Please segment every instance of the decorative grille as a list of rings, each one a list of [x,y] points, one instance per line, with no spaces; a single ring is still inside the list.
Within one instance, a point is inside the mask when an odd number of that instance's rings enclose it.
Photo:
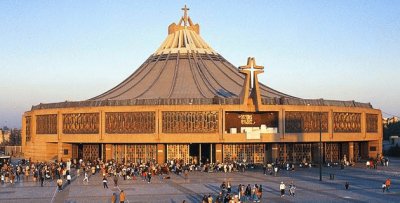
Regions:
[[[248,163],[264,163],[265,157],[265,149],[264,144],[224,144],[223,147],[224,162],[234,162],[232,161],[243,163],[243,162]]]
[[[293,163],[311,163],[312,161],[312,144],[310,143],[287,144],[283,144],[283,143],[278,145],[279,151],[279,155],[278,159],[280,163],[286,163],[284,162]]]
[[[325,162],[339,162],[340,160],[340,144],[338,143],[325,143]]]
[[[185,164],[188,163],[189,163],[189,145],[187,144],[168,144],[167,147],[167,160],[175,160],[175,159],[179,160],[183,160]]]
[[[85,160],[89,160],[93,161],[98,159],[99,157],[99,145],[97,144],[89,145],[91,144],[87,144],[83,145],[83,159]]]
[[[99,132],[99,113],[73,113],[71,114],[63,114],[63,133],[66,134],[98,134]]]
[[[357,113],[339,112],[334,112],[334,132],[351,133],[357,133],[361,132],[361,113]]]
[[[204,112],[200,111],[178,111],[174,112],[162,112],[162,129],[163,133],[218,133],[218,111],[208,111]]]
[[[26,116],[25,119],[26,119],[25,128],[26,140],[28,143],[31,139],[31,116]]]
[[[367,132],[374,133],[378,132],[378,115],[376,114],[366,114],[366,120],[367,128]]]
[[[286,111],[285,114],[285,132],[290,133],[303,133],[320,132],[320,120],[321,118],[322,126],[322,132],[328,132],[328,113],[326,112],[312,112],[292,111]]]
[[[51,114],[47,115],[37,115],[36,118],[36,134],[57,134],[57,114]]]
[[[115,159],[117,163],[123,163],[125,162],[124,158],[125,160],[125,145],[119,144],[121,145],[114,145],[115,149],[114,147],[115,153]]]
[[[105,128],[106,133],[111,134],[124,134],[147,133],[155,133],[155,112],[107,112],[105,116],[106,118],[105,124],[106,130]]]
[[[360,144],[362,143],[358,142],[354,142],[354,149],[353,147],[354,151],[354,159],[352,159],[356,162],[360,161],[359,159],[361,154],[360,153]]]
[[[302,144],[289,144],[293,146],[292,162],[297,163],[310,163],[312,159],[311,155],[312,145],[311,143],[306,143]]]
[[[278,147],[278,160],[281,164],[282,163],[286,162],[288,151],[287,153],[286,145],[284,144],[279,144]]]
[[[155,145],[149,145],[137,144],[139,145],[128,144],[127,147],[127,161],[133,162],[136,163],[143,163],[149,161],[155,160],[157,155],[157,146]]]

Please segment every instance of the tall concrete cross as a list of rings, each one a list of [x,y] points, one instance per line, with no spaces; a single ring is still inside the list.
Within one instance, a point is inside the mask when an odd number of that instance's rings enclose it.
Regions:
[[[187,7],[185,4],[184,8],[181,9],[184,11],[183,22],[184,20],[184,26],[187,26],[188,18],[187,11],[190,9],[188,8]]]
[[[252,58],[248,58],[248,61],[246,66],[240,66],[239,68],[240,72],[247,74],[250,73],[250,74],[251,80],[250,78],[251,83],[250,87],[253,88],[254,86],[254,81],[256,76],[256,72],[263,73],[264,71],[264,66],[257,66],[254,57],[250,57]]]

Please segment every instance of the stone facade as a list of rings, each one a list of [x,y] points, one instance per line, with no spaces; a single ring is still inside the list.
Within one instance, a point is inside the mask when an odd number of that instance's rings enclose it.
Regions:
[[[240,132],[239,128],[237,133],[231,133],[225,130],[226,121],[225,117],[227,112],[246,112],[250,115],[255,112],[254,106],[236,105],[180,105],[176,106],[162,105],[150,106],[92,107],[79,109],[73,108],[45,109],[26,112],[23,117],[22,147],[26,157],[30,157],[34,160],[65,159],[72,158],[72,145],[82,143],[104,145],[103,153],[98,156],[106,160],[114,158],[109,148],[111,144],[140,144],[144,143],[157,145],[157,159],[160,163],[166,161],[165,145],[183,143],[214,143],[214,161],[223,159],[223,150],[216,150],[226,144],[261,143],[272,147],[265,152],[265,157],[269,157],[270,161],[278,157],[278,152],[274,152],[274,146],[278,143],[314,143],[319,142],[319,132],[315,131],[294,132],[285,130],[286,116],[292,115],[293,111],[309,113],[327,112],[323,126],[328,126],[322,130],[322,143],[342,143],[363,142],[365,146],[364,158],[369,157],[375,157],[382,152],[382,124],[380,119],[375,120],[376,132],[369,132],[367,128],[367,115],[374,115],[381,118],[381,110],[366,108],[320,106],[260,105],[258,112],[276,112],[278,116],[278,133],[260,133],[259,139],[248,139],[245,132]],[[154,112],[154,120],[141,121],[143,124],[147,122],[156,123],[154,131],[131,133],[127,132],[115,133],[115,131],[107,132],[106,127],[107,115],[114,112],[123,112],[127,114],[149,112]],[[63,115],[82,114],[98,114],[100,119],[96,121],[99,128],[98,132],[90,133],[83,131],[74,133],[62,131],[66,121]],[[182,116],[182,112],[211,112],[214,117],[210,121],[211,125],[206,122],[201,123],[196,128],[197,120],[178,118],[180,122],[172,122],[178,125],[176,129],[184,129],[172,132],[163,130],[169,121],[164,121],[166,113],[175,112]],[[344,112],[351,114],[359,114],[359,124],[353,124],[354,120],[350,120],[348,125],[361,126],[359,131],[353,132],[335,132],[334,127],[344,122],[335,120],[334,114]],[[44,115],[57,115],[57,130],[52,129],[54,125],[48,125],[49,131],[58,132],[54,134],[39,134],[37,130],[38,124],[37,119]],[[28,129],[31,133],[27,142]],[[312,126],[316,124],[309,123],[304,126]],[[190,129],[199,129],[199,131],[190,131]],[[215,129],[204,132],[204,129]],[[201,122],[205,118],[198,118]],[[311,118],[308,122],[314,122]],[[89,124],[83,123],[83,127]],[[85,122],[94,122],[88,120]]]

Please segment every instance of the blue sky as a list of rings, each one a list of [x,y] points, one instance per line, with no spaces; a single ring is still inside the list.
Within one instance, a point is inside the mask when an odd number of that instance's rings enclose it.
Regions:
[[[391,114],[400,115],[400,93],[399,89],[400,63],[400,1],[364,1],[360,0],[332,1],[175,1],[15,1],[2,0],[0,7],[0,126],[19,127],[23,112],[40,103],[59,102],[67,100],[85,100],[97,95],[113,87],[127,77],[156,50],[167,35],[167,28],[170,23],[178,21],[182,14],[181,9],[185,3],[190,8],[189,15],[195,23],[199,23],[202,37],[219,53],[236,66],[245,65],[248,56],[256,57],[257,64],[265,66],[265,73],[260,76],[260,80],[265,84],[280,91],[302,98],[319,98],[371,102],[374,107]]]

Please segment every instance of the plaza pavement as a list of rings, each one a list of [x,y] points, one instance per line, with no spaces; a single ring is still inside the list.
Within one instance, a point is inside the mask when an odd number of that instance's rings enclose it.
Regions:
[[[211,194],[215,198],[219,191],[219,187],[223,181],[231,181],[233,186],[232,191],[236,193],[238,184],[258,184],[263,186],[263,197],[261,202],[386,202],[400,202],[400,159],[391,159],[390,167],[380,167],[376,170],[372,169],[365,169],[364,164],[359,164],[355,167],[347,167],[343,170],[338,167],[329,168],[323,166],[323,181],[319,182],[319,168],[305,168],[292,171],[281,171],[276,177],[269,175],[263,175],[261,170],[250,170],[243,173],[238,172],[228,173],[213,173],[191,172],[187,181],[181,176],[172,174],[170,179],[161,179],[157,176],[153,176],[151,184],[140,179],[134,180],[127,180],[119,179],[119,187],[114,187],[112,178],[108,178],[109,189],[104,189],[102,185],[102,178],[99,173],[89,178],[89,183],[83,183],[83,176],[73,178],[71,185],[65,186],[63,191],[57,193],[55,182],[46,182],[44,187],[40,187],[39,183],[29,181],[17,183],[13,185],[7,184],[0,186],[0,202],[61,202],[100,202],[110,202],[113,192],[119,193],[120,188],[124,190],[127,196],[127,202],[154,202],[179,203],[183,201],[190,202],[201,202],[202,196]],[[288,196],[280,197],[279,192],[279,185],[282,180],[288,186],[292,180],[297,188],[295,197]],[[392,179],[392,186],[389,193],[382,193],[381,185],[388,178]],[[347,180],[350,184],[350,190],[345,190],[344,185]],[[329,173],[335,174],[335,180],[329,180]]]

